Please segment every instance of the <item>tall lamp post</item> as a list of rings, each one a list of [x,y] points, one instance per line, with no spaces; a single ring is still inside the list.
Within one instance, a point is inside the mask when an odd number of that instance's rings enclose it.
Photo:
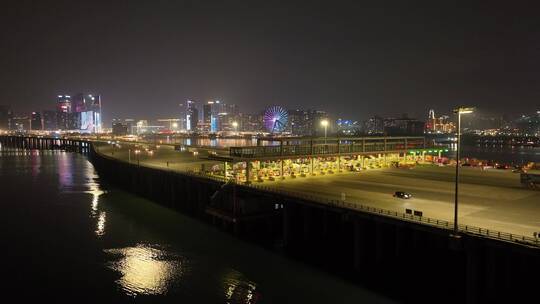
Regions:
[[[468,114],[473,112],[475,108],[469,107],[460,107],[456,109],[455,108],[454,112],[457,116],[458,120],[457,125],[457,139],[456,154],[455,189],[455,194],[454,217],[454,236],[457,236],[458,232],[458,192],[459,178],[460,156],[460,152],[461,130],[461,114]]]
[[[324,132],[325,144],[327,144],[327,131],[328,121],[329,120],[325,119],[321,121],[321,125],[324,127]]]

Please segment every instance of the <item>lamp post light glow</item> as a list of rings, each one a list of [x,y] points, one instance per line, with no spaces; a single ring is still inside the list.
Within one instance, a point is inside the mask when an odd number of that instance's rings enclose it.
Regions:
[[[454,112],[457,116],[458,120],[457,125],[457,137],[456,156],[456,160],[455,183],[455,194],[454,217],[454,236],[457,236],[458,232],[458,193],[459,177],[460,155],[460,151],[461,129],[461,114],[469,114],[473,112],[475,108],[469,107],[460,107],[456,109],[455,108]]]
[[[327,132],[328,120],[325,119],[321,121],[321,125],[324,127],[324,131],[325,145],[327,142]]]

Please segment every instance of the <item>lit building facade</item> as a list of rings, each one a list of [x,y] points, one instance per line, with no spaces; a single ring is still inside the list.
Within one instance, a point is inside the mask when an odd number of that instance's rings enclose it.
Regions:
[[[185,107],[184,118],[185,116],[185,130],[190,132],[194,132],[198,130],[199,113],[196,102],[191,100],[187,100]]]
[[[71,100],[71,96],[69,95],[58,95],[57,98],[57,124],[59,129],[64,130],[69,130],[69,113],[71,113],[71,107],[72,105]]]
[[[371,135],[380,135],[384,133],[384,119],[381,117],[377,116],[373,116],[365,121],[364,126],[364,133]]]
[[[433,109],[428,112],[428,119],[425,125],[426,133],[442,133],[446,134],[451,133],[455,133],[456,129],[455,124],[451,121],[450,116],[446,115],[441,116],[437,118]]]

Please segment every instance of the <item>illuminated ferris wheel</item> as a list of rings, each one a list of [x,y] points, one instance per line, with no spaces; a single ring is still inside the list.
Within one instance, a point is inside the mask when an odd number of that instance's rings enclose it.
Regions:
[[[264,119],[263,117],[264,124],[267,130],[272,133],[280,132],[284,131],[287,125],[288,119],[288,113],[285,109],[280,106],[272,106],[267,108],[264,114]]]

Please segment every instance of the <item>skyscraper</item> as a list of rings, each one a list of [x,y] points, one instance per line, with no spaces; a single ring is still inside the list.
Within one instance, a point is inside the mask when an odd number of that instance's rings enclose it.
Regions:
[[[383,134],[384,130],[384,121],[382,117],[376,116],[374,116],[365,121],[364,126],[364,132],[367,134]]]
[[[202,125],[199,127],[203,130],[201,131],[209,132],[211,128],[212,117],[212,113],[214,102],[215,101],[209,101],[203,105],[203,116]]]
[[[39,112],[33,112],[31,113],[30,128],[32,130],[43,130],[43,127],[41,113]]]
[[[113,119],[112,124],[112,134],[118,136],[123,136],[128,134],[128,124],[119,119]]]
[[[178,129],[186,131],[196,131],[197,129],[199,118],[199,112],[197,108],[197,102],[192,100],[188,100],[184,103],[180,103],[180,117]]]
[[[12,130],[21,131],[25,131],[30,129],[30,118],[27,116],[14,116],[11,121],[11,128]]]
[[[85,111],[81,115],[81,131],[92,133],[100,133],[102,130],[102,118],[101,105],[102,107],[101,95],[88,94],[85,98]]]
[[[189,131],[197,131],[198,125],[198,121],[199,113],[194,103],[191,103],[188,107],[187,111],[186,120],[186,130]]]
[[[58,95],[57,98],[57,120],[58,128],[62,130],[68,130],[69,128],[69,113],[71,113],[71,96],[69,95]]]
[[[0,130],[8,130],[12,129],[12,117],[13,115],[10,107],[6,105],[0,105]]]
[[[56,130],[58,129],[57,118],[57,112],[52,110],[44,110],[43,113],[43,124],[44,130]]]
[[[75,112],[80,113],[86,111],[86,101],[85,96],[83,93],[79,93],[75,95],[74,95],[72,99],[72,112]]]
[[[190,101],[185,101],[187,102],[181,103],[179,105],[179,119],[178,126],[179,130],[183,131],[187,130],[187,119],[186,121],[188,106],[188,102]]]

